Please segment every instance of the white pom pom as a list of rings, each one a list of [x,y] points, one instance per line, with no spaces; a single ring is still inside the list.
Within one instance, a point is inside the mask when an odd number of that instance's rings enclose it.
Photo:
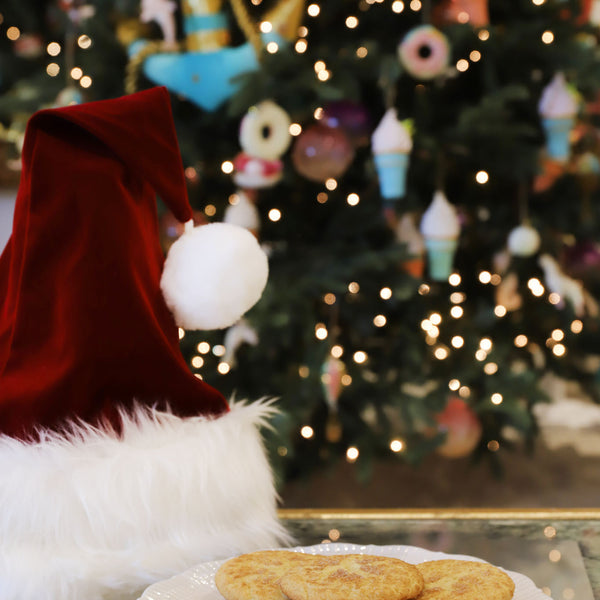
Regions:
[[[187,330],[208,329],[222,329],[232,325],[259,300],[268,279],[268,261],[266,255],[259,245],[254,235],[244,228],[227,223],[215,223],[193,228],[186,225],[186,232],[170,247],[165,263],[161,281],[161,288],[167,304],[174,315],[177,325]]]

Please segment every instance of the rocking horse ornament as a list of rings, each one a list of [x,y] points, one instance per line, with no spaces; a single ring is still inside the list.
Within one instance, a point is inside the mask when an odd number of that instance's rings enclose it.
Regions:
[[[137,75],[140,69],[149,80],[165,87],[207,111],[214,111],[237,91],[235,78],[242,74],[258,69],[261,52],[264,42],[273,41],[282,44],[294,38],[304,12],[305,0],[282,0],[262,19],[271,23],[273,29],[267,34],[261,34],[247,12],[242,0],[231,0],[232,8],[238,24],[247,38],[247,42],[235,47],[230,46],[230,40],[227,17],[222,10],[222,0],[180,0],[185,40],[179,43],[174,40],[176,3],[172,0],[141,0],[141,18],[144,22],[155,21],[161,28],[164,40],[158,43],[142,39],[136,42],[129,48],[130,60],[126,85],[128,94],[135,92]]]

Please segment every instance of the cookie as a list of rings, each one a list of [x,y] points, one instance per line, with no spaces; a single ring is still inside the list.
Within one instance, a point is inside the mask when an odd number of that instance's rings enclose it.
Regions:
[[[280,550],[270,550],[243,554],[227,561],[218,569],[215,575],[215,583],[219,592],[227,600],[286,600],[278,585],[278,579],[293,566],[313,557],[302,553]]]
[[[419,595],[423,588],[423,578],[416,567],[399,559],[381,556],[352,554],[344,555],[318,556],[307,562],[292,567],[279,581],[280,588],[290,600],[358,600],[409,600]]]
[[[502,570],[488,563],[464,560],[447,559],[421,563],[417,565],[418,570],[422,573],[425,585],[419,600],[479,600],[483,597],[487,600],[511,600],[515,587],[513,580]]]

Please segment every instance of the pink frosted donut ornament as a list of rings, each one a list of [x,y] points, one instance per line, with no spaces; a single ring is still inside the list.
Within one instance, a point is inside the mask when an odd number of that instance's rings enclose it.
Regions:
[[[398,50],[399,59],[409,74],[418,79],[431,79],[443,73],[449,65],[450,55],[450,46],[447,38],[441,31],[430,25],[421,25],[409,31],[399,45]]]

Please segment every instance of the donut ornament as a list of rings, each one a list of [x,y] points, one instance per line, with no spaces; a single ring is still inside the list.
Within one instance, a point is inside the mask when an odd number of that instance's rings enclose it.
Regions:
[[[398,54],[400,62],[411,76],[423,80],[430,80],[442,74],[448,67],[450,59],[450,46],[447,38],[441,31],[430,25],[421,25],[409,31],[398,46]]]
[[[244,152],[251,156],[271,161],[279,159],[289,147],[291,140],[289,129],[291,123],[290,118],[286,111],[272,101],[266,100],[250,108],[242,120],[240,127],[240,144]]]

